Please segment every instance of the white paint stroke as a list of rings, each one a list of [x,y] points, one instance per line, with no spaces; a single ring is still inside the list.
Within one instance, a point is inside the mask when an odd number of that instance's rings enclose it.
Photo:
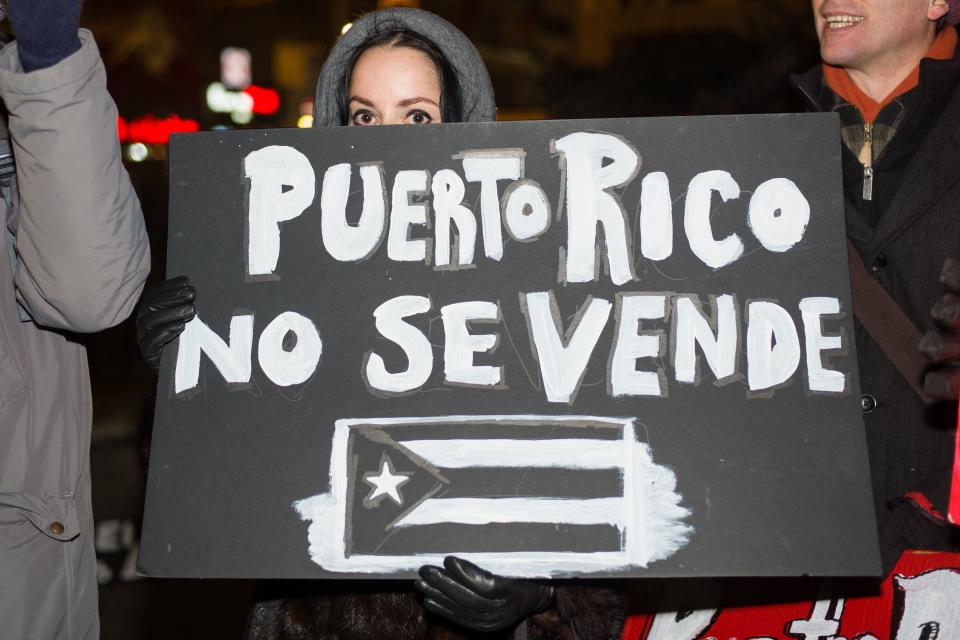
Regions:
[[[329,167],[324,175],[321,197],[321,236],[324,247],[331,256],[338,261],[347,262],[363,260],[371,255],[381,242],[385,229],[386,207],[382,170],[378,165],[363,165],[359,170],[363,185],[363,199],[361,216],[355,225],[348,223],[346,211],[350,193],[351,167],[348,162]]]
[[[398,443],[437,467],[452,469],[491,467],[500,468],[528,467],[533,468],[599,469],[622,468],[624,462],[622,454],[622,444],[620,440],[570,439],[533,440],[491,439],[413,440]]]
[[[896,627],[896,640],[921,640],[925,638],[957,638],[960,633],[960,608],[956,605],[960,597],[960,571],[953,568],[943,568],[929,571],[910,578],[898,574],[893,577],[896,587],[903,595],[903,611]],[[931,634],[935,627],[939,634]]]
[[[468,152],[464,153],[462,161],[465,177],[468,182],[479,182],[481,186],[480,203],[481,221],[485,255],[492,260],[499,261],[503,256],[503,245],[501,221],[502,217],[500,199],[497,187],[497,180],[517,180],[523,176],[523,156],[518,154],[516,150],[501,150],[500,153],[490,151],[475,153]]]
[[[624,425],[623,441],[625,464],[623,469],[624,477],[624,488],[623,501],[625,513],[624,518],[627,523],[624,548],[628,558],[628,566],[646,567],[651,562],[667,558],[686,545],[694,529],[684,521],[691,512],[680,504],[682,497],[676,490],[676,477],[672,469],[654,463],[650,447],[636,440],[633,422]]]
[[[664,396],[662,371],[637,371],[638,360],[642,358],[656,358],[661,355],[663,348],[663,332],[639,331],[642,320],[653,320],[665,317],[667,298],[663,295],[648,295],[622,294],[617,296],[617,304],[615,312],[616,334],[615,345],[609,361],[609,387],[613,397],[632,396]]]
[[[714,238],[711,222],[713,214],[712,201],[713,193],[717,191],[723,203],[740,197],[740,187],[728,172],[718,170],[701,172],[690,181],[685,202],[684,225],[685,231],[691,250],[705,264],[717,270],[739,259],[745,250],[740,237],[733,233],[720,240]]]
[[[586,525],[613,525],[623,528],[622,513],[622,498],[572,499],[544,498],[447,498],[443,499],[428,499],[394,524],[397,528],[442,523],[455,523],[477,525],[496,523],[540,523]]]
[[[567,332],[567,340],[562,334],[562,329],[558,326],[559,313],[553,291],[523,294],[529,331],[532,337],[548,402],[570,403],[578,391],[591,356],[610,315],[612,304],[606,300],[589,297],[578,312],[577,318]]]
[[[375,325],[380,335],[396,344],[403,350],[408,362],[407,370],[394,373],[388,371],[384,360],[378,353],[371,352],[364,370],[365,379],[371,388],[390,393],[401,393],[413,390],[421,386],[428,380],[433,368],[433,360],[432,347],[427,337],[414,325],[407,323],[404,319],[410,316],[425,313],[431,309],[431,300],[425,296],[397,296],[383,303],[374,310]]]
[[[482,301],[466,301],[443,306],[441,310],[445,338],[444,359],[444,371],[445,381],[454,383],[480,385],[497,385],[503,382],[503,367],[474,364],[474,354],[487,353],[495,349],[499,341],[497,334],[475,334],[470,332],[468,322],[495,322],[499,320],[500,314],[498,304]]]
[[[560,138],[554,143],[556,151],[562,154],[566,177],[567,231],[566,260],[564,278],[566,282],[575,283],[598,280],[598,255],[605,249],[611,281],[620,286],[635,279],[632,266],[632,251],[626,216],[621,203],[614,190],[628,184],[638,173],[640,162],[639,154],[628,142],[618,136],[606,133],[576,132]],[[603,228],[603,241],[598,243],[597,234],[598,225]]]
[[[775,303],[767,301],[754,301],[748,304],[748,327],[746,341],[747,350],[748,386],[751,391],[768,389],[785,382],[791,378],[799,365],[801,357],[801,350],[796,328],[792,318],[784,308]]]
[[[520,181],[513,184],[505,195],[506,201],[503,216],[507,229],[514,238],[522,242],[532,240],[544,233],[549,228],[551,212],[549,201],[546,194],[540,185],[533,181]]]
[[[269,146],[249,153],[244,160],[245,175],[250,181],[248,217],[247,275],[261,275],[273,273],[277,266],[280,250],[280,224],[297,217],[314,201],[316,186],[313,168],[305,155],[292,147],[284,146]]]
[[[427,205],[422,202],[411,202],[411,196],[428,194],[429,172],[422,170],[404,170],[396,172],[392,192],[387,241],[387,254],[389,259],[395,261],[423,261],[427,258],[428,244],[425,238],[412,238],[411,232],[415,226],[428,227],[429,221]]]
[[[748,214],[748,224],[755,236],[768,251],[775,252],[786,252],[802,240],[810,219],[811,210],[808,202],[794,182],[784,178],[775,178],[766,181],[759,185],[750,199]]]
[[[697,346],[698,343],[709,367],[717,380],[722,380],[735,374],[737,365],[738,329],[736,304],[733,296],[725,294],[717,297],[714,304],[713,323],[702,315],[693,296],[678,296],[675,301],[675,320],[676,328],[674,360],[674,376],[678,382],[697,383],[698,365]],[[715,324],[717,330],[715,335],[711,324]]]
[[[250,381],[252,371],[251,352],[253,336],[254,318],[252,314],[231,317],[228,342],[224,341],[197,316],[187,323],[179,338],[174,380],[175,394],[198,387],[201,359],[201,354],[205,353],[227,383],[246,383]]]
[[[846,389],[846,375],[840,371],[827,369],[823,366],[822,351],[839,350],[843,347],[843,335],[823,336],[821,316],[840,314],[840,301],[833,297],[809,297],[801,300],[799,304],[803,325],[807,367],[808,388],[813,391],[841,393]]]
[[[641,253],[645,258],[656,261],[664,260],[672,255],[673,247],[673,227],[672,202],[667,175],[663,172],[653,172],[642,178],[641,203],[639,221],[640,229]]]
[[[472,211],[463,205],[465,194],[465,186],[458,174],[450,169],[443,169],[435,174],[432,182],[433,204],[435,219],[435,266],[451,266],[451,225],[455,225],[458,249],[455,265],[460,266],[473,264],[477,230],[476,220]]]
[[[289,311],[278,315],[262,332],[258,345],[258,360],[265,375],[276,385],[285,387],[305,382],[314,374],[319,364],[323,349],[323,342],[315,325],[309,318],[295,312]],[[295,347],[288,351],[283,346],[283,342],[288,332],[292,332],[296,337]]]

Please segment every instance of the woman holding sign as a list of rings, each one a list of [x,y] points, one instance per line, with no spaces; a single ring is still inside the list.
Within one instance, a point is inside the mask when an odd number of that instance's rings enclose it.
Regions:
[[[247,638],[373,638],[461,637],[457,632],[430,623],[423,608],[470,630],[501,631],[508,637],[520,626],[522,638],[618,638],[624,618],[625,594],[613,589],[548,585],[494,575],[464,560],[448,556],[443,567],[423,566],[415,590],[404,584],[391,591],[383,590],[387,583],[314,582],[310,583],[263,582],[249,619]],[[410,9],[390,9],[365,15],[339,40],[327,60],[318,79],[314,115],[315,127],[494,121],[496,108],[489,76],[477,50],[462,33],[446,21],[428,12]],[[147,364],[157,369],[163,347],[176,337],[195,314],[195,292],[186,278],[173,278],[145,293],[138,316],[138,342]]]

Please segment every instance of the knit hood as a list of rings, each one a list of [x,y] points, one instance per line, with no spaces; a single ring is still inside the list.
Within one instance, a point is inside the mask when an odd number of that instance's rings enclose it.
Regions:
[[[476,48],[464,34],[446,20],[426,11],[406,8],[393,8],[369,13],[360,19],[338,40],[324,64],[318,79],[314,107],[314,127],[341,126],[347,119],[337,101],[337,88],[351,61],[354,51],[373,36],[386,31],[407,30],[426,38],[436,46],[452,67],[459,91],[460,111],[464,122],[493,121],[497,113],[492,86],[488,72]]]

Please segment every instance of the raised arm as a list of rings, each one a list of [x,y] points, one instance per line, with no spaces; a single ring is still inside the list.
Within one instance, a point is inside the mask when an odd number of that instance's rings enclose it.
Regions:
[[[0,94],[9,112],[9,129],[16,163],[20,202],[18,219],[7,219],[7,226],[14,234],[18,261],[15,280],[19,300],[37,324],[79,332],[93,332],[115,325],[131,314],[150,268],[150,253],[140,205],[122,163],[116,131],[117,110],[106,90],[105,71],[91,33],[79,29],[79,48],[51,66],[26,72],[18,48],[33,41],[14,42],[0,51]],[[16,36],[26,35],[39,19],[48,31],[53,27],[44,11],[26,10],[31,3],[42,4],[50,0],[14,0],[9,7]],[[16,19],[18,9],[25,14]]]

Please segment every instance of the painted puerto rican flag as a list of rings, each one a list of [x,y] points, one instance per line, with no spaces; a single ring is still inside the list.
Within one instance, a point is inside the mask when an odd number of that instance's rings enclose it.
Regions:
[[[296,502],[294,507],[310,525],[308,535],[311,558],[327,571],[357,573],[403,573],[453,554],[481,563],[486,569],[527,577],[587,574],[640,567],[667,557],[686,544],[691,533],[672,470],[654,463],[647,444],[637,441],[632,419],[577,416],[445,416],[416,418],[343,419],[335,424],[328,492]]]

